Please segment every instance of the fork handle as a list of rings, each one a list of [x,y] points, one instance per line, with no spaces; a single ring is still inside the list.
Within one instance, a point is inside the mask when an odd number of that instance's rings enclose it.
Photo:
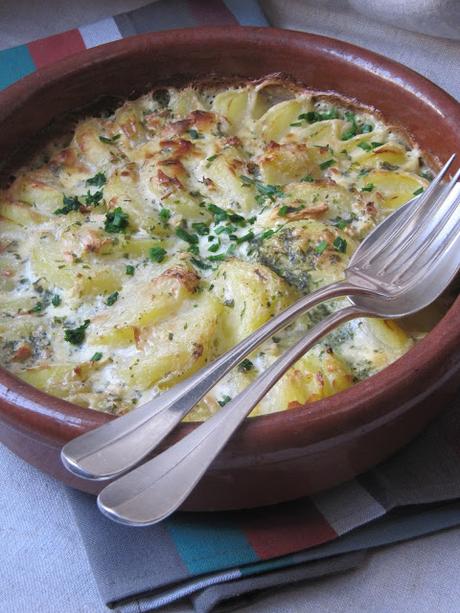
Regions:
[[[199,426],[190,434],[151,460],[110,484],[99,494],[98,505],[101,511],[110,518],[124,524],[136,526],[144,526],[156,523],[167,517],[182,504],[240,424],[263,397],[291,366],[323,336],[342,322],[367,314],[354,306],[350,306],[327,317],[311,330],[232,401],[225,405],[221,410]]]
[[[221,378],[264,341],[291,322],[298,316],[317,304],[331,298],[347,295],[354,295],[372,292],[347,282],[339,282],[322,288],[302,298],[261,327],[233,348],[186,380],[134,410],[100,427],[82,435],[67,443],[61,451],[61,459],[68,470],[81,477],[93,480],[102,480],[115,477],[130,469],[137,464],[159,444]]]

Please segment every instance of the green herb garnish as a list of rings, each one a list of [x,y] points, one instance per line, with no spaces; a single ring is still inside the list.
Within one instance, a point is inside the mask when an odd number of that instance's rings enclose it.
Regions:
[[[110,138],[103,136],[99,136],[99,139],[102,143],[107,144],[113,144],[120,139],[121,135],[122,134],[117,134]]]
[[[125,213],[121,207],[118,207],[113,210],[108,212],[105,219],[104,226],[105,231],[109,233],[117,233],[124,232],[128,226],[129,222],[129,218],[127,213]]]
[[[345,253],[347,248],[347,241],[341,237],[339,235],[333,242],[334,247],[338,252]]]
[[[208,264],[207,264],[200,259],[192,257],[191,260],[194,265],[198,268],[204,270],[212,268],[212,266]]]
[[[375,187],[376,186],[372,183],[368,183],[360,190],[363,192],[372,192]]]
[[[215,222],[218,223],[220,222],[228,219],[228,215],[226,211],[223,209],[214,204],[209,204],[207,208],[208,208],[208,211],[212,213],[215,219]]]
[[[202,222],[194,222],[196,223],[192,223],[192,227],[196,232],[199,236],[204,236],[209,234],[209,229],[208,225]]]
[[[68,196],[63,196],[63,202],[64,206],[55,210],[54,213],[56,215],[66,215],[71,212],[76,211],[80,211],[81,204],[77,196],[72,197]]]
[[[324,170],[335,164],[335,160],[334,159],[330,159],[326,161],[319,164],[320,168],[323,170]]]
[[[125,272],[125,274],[129,276],[133,276],[135,272],[135,269],[133,265],[126,265]]]
[[[424,192],[424,188],[422,187],[419,188],[413,192],[414,197],[415,196],[419,195]]]
[[[308,183],[314,182],[314,178],[310,175],[305,175],[301,180],[301,182],[310,182]]]
[[[177,237],[190,244],[196,244],[200,241],[199,240],[197,236],[193,234],[191,234],[186,230],[183,228],[179,227],[178,229],[177,227],[175,233]]]
[[[241,372],[247,372],[253,369],[254,365],[252,361],[248,359],[245,359],[239,364],[238,369]]]
[[[85,320],[83,324],[78,327],[73,329],[67,328],[64,333],[64,340],[74,345],[81,345],[85,338],[86,330],[90,323],[90,320]]]
[[[231,401],[232,399],[230,396],[226,395],[224,395],[221,400],[218,400],[219,405],[222,407]]]
[[[91,358],[90,359],[91,362],[96,362],[101,360],[103,356],[104,355],[100,352],[95,352]]]
[[[86,186],[91,186],[100,187],[106,184],[106,177],[104,173],[103,172],[99,172],[91,178],[86,181]]]
[[[151,261],[161,263],[164,259],[167,253],[166,250],[160,247],[151,247],[149,251],[149,257]]]
[[[315,254],[316,252],[319,256],[320,255],[326,250],[328,246],[328,242],[326,240],[322,240],[316,245],[315,250]]]
[[[160,220],[164,223],[167,223],[171,217],[172,214],[170,210],[166,208],[161,208],[160,212],[159,213]]]
[[[107,297],[106,303],[108,306],[112,306],[118,299],[119,295],[119,291],[115,291]]]
[[[51,302],[54,307],[58,307],[61,303],[62,301],[60,296],[56,294],[52,296]]]

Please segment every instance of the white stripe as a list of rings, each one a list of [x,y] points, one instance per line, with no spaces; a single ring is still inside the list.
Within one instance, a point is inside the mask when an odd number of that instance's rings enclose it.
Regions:
[[[110,17],[94,23],[80,27],[79,30],[85,44],[85,48],[90,48],[109,42],[121,39],[122,36],[116,24],[115,20],[111,17]]]
[[[367,523],[386,514],[386,509],[361,486],[355,479],[344,484],[327,491],[311,497],[315,505],[328,522],[339,535],[343,534],[357,527]]]

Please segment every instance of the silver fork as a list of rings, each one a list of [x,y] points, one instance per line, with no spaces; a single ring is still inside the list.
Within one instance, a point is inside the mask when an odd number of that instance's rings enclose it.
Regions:
[[[131,412],[113,421],[72,440],[63,447],[61,457],[66,468],[81,477],[96,480],[108,479],[119,475],[135,466],[162,441],[165,437],[220,379],[263,342],[313,306],[330,298],[347,295],[359,295],[388,300],[402,289],[395,283],[390,286],[378,278],[388,270],[381,263],[394,257],[412,239],[412,247],[420,245],[414,239],[422,241],[432,228],[431,217],[434,210],[439,215],[438,206],[445,198],[458,178],[458,172],[448,187],[441,187],[441,181],[456,156],[452,156],[428,188],[416,201],[412,201],[392,214],[373,231],[360,245],[350,261],[345,281],[327,286],[301,299],[260,328],[229,351],[188,379]],[[409,265],[417,252],[413,249],[407,255]],[[372,276],[377,265],[380,275]]]
[[[405,214],[404,224],[387,224],[380,232],[377,241],[365,241],[363,249],[358,249],[346,272],[347,283],[364,285],[373,291],[350,298],[351,305],[329,316],[308,333],[232,401],[183,439],[153,459],[107,486],[98,496],[98,505],[101,511],[113,520],[129,525],[142,526],[159,522],[176,510],[187,497],[233,433],[253,408],[286,371],[295,362],[321,337],[342,322],[358,317],[371,316],[394,318],[405,316],[420,310],[438,297],[451,281],[460,268],[460,184],[455,185],[460,175],[459,171],[448,186],[442,189],[439,195]]]

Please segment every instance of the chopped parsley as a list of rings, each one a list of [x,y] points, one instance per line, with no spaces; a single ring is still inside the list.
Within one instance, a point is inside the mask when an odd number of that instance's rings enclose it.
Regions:
[[[74,345],[81,345],[85,339],[86,330],[90,323],[90,320],[85,320],[83,324],[80,326],[72,329],[70,328],[65,329],[64,336],[64,340]]]
[[[91,205],[95,206],[99,205],[103,197],[103,192],[102,190],[98,190],[92,194],[88,191],[86,195],[84,196],[84,200],[85,204],[89,206]]]
[[[149,251],[149,257],[151,261],[161,263],[164,259],[167,253],[165,249],[161,247],[152,247]]]
[[[125,274],[129,276],[133,276],[135,272],[135,269],[133,265],[126,265],[125,272]]]
[[[345,253],[347,248],[347,241],[341,237],[339,235],[333,242],[334,247],[338,252]]]
[[[103,136],[99,136],[99,139],[102,143],[107,144],[114,144],[120,139],[121,135],[122,134],[117,134],[110,138]]]
[[[67,196],[63,195],[63,207],[56,209],[54,212],[55,215],[66,215],[71,212],[76,211],[80,211],[81,204],[77,196]]]
[[[106,178],[105,174],[103,172],[99,172],[91,178],[86,181],[86,185],[88,186],[101,187],[106,184],[107,179]]]
[[[115,291],[107,297],[106,303],[108,306],[112,306],[118,299],[119,295],[119,291]]]
[[[105,231],[109,233],[117,233],[124,232],[128,226],[129,222],[129,218],[127,213],[125,213],[121,207],[118,207],[113,210],[108,212],[105,219],[104,226]]]
[[[58,307],[61,303],[62,301],[60,296],[56,294],[52,296],[51,302],[54,307]]]
[[[252,361],[248,359],[245,359],[239,364],[238,369],[241,372],[247,372],[253,369],[254,365]]]
[[[91,358],[90,359],[91,362],[97,362],[101,360],[103,356],[104,355],[100,352],[95,352]]]
[[[315,253],[319,255],[320,255],[326,250],[328,246],[328,242],[326,240],[322,240],[316,245],[315,249]]]

